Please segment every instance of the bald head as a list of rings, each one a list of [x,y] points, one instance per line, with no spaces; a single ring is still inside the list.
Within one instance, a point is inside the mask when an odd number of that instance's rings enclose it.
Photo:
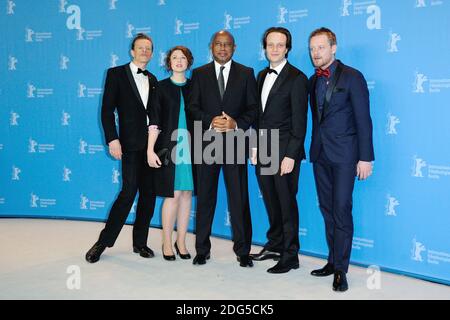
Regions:
[[[229,31],[225,30],[221,30],[214,33],[211,39],[210,45],[212,46],[213,45],[215,40],[216,40],[217,36],[221,35],[225,35],[231,38],[234,47],[235,43],[235,41],[234,37]]]

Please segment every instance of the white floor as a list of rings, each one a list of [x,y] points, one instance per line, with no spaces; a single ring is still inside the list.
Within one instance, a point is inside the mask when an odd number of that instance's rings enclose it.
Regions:
[[[277,275],[267,273],[266,269],[274,265],[273,261],[256,262],[253,268],[240,268],[233,253],[231,241],[212,237],[212,257],[205,266],[193,266],[191,260],[178,259],[173,262],[163,260],[161,252],[161,229],[150,229],[149,245],[157,255],[151,259],[145,259],[131,252],[131,244],[132,226],[125,226],[114,247],[106,250],[97,264],[88,264],[84,259],[85,253],[97,239],[104,223],[56,220],[14,219],[0,219],[0,299],[171,299],[192,300],[203,299],[248,300],[280,299],[450,299],[450,287],[416,279],[382,272],[379,289],[369,289],[367,283],[370,276],[365,268],[351,266],[348,276],[350,289],[343,294],[331,291],[332,277],[318,278],[310,276],[310,271],[324,265],[324,260],[300,255],[300,269]],[[189,234],[188,249],[194,254],[194,235]],[[253,252],[259,251],[261,247],[253,246]],[[78,278],[80,286],[78,290],[77,285]]]

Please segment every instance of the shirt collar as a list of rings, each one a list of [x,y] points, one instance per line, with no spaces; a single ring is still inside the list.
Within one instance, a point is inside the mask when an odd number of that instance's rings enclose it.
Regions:
[[[337,65],[337,60],[334,60],[332,64],[329,66],[330,74],[330,78],[332,77],[336,69]]]
[[[220,68],[222,65],[218,63],[218,62],[214,60],[215,69],[218,74],[220,72]],[[232,61],[231,58],[227,63],[223,65],[225,67],[224,71],[226,70],[230,70],[231,65]]]
[[[271,66],[269,67],[276,71],[278,75],[279,75],[284,67],[287,63],[287,59],[284,59],[284,61],[280,63],[277,67],[273,68]]]
[[[129,65],[130,65],[130,68],[133,74],[137,74],[137,72],[139,68],[132,60]]]

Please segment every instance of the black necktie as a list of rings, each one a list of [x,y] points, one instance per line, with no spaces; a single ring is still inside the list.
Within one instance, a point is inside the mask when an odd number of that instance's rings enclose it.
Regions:
[[[145,76],[149,76],[150,72],[149,74],[149,71],[145,70],[142,70],[141,68],[138,68],[137,74],[140,74],[141,73],[145,75]]]
[[[276,70],[269,68],[268,69],[268,74],[275,73],[277,76],[278,74],[278,72]]]
[[[222,66],[220,67],[220,71],[218,79],[219,92],[220,92],[221,99],[223,99],[223,97],[225,89],[225,83],[224,78],[223,71],[225,68],[226,67]]]

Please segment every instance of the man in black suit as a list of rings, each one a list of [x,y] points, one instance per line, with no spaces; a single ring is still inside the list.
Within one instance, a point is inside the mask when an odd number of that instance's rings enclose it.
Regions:
[[[144,34],[137,34],[133,40],[130,53],[133,59],[130,63],[117,67],[108,69],[103,97],[101,118],[105,136],[111,156],[118,160],[122,160],[122,188],[112,207],[105,227],[101,233],[99,239],[87,253],[86,260],[91,263],[97,262],[106,247],[113,246],[124,224],[132,206],[137,192],[139,191],[139,195],[133,232],[133,251],[143,257],[150,258],[154,256],[153,251],[147,247],[147,241],[150,221],[153,214],[155,203],[155,197],[152,191],[150,171],[145,159],[146,155],[148,128],[148,109],[152,91],[157,82],[156,77],[145,69],[152,56],[153,50],[153,43],[150,37]],[[116,129],[114,111],[117,110],[119,121],[119,136]]]
[[[311,110],[313,117],[313,126],[310,153],[320,207],[325,222],[327,243],[329,249],[328,262],[323,268],[310,272],[314,276],[322,277],[334,274],[334,279],[332,287],[334,291],[346,291],[348,287],[346,276],[348,270],[352,246],[353,230],[352,205],[352,195],[356,175],[359,180],[364,180],[372,174],[372,162],[374,158],[372,135],[372,121],[370,115],[369,93],[366,81],[361,72],[344,64],[335,58],[337,47],[336,35],[330,30],[326,28],[321,28],[312,32],[309,39],[309,44],[311,59],[317,71],[310,79]]]
[[[253,70],[231,60],[236,47],[234,37],[227,31],[219,31],[213,35],[212,40],[210,44],[214,61],[210,63],[193,70],[191,98],[188,110],[192,119],[201,122],[204,131],[214,130],[222,135],[223,140],[234,134],[236,129],[245,131],[254,122],[257,110],[256,85]],[[232,227],[234,244],[233,248],[241,267],[249,267],[254,266],[249,256],[252,236],[251,221],[248,196],[247,165],[244,158],[243,163],[237,163],[235,155],[237,148],[226,145],[223,149],[217,150],[212,164],[207,161],[199,165],[198,176],[196,223],[196,248],[197,254],[193,261],[194,264],[205,264],[210,255],[211,244],[210,239],[212,224],[216,205],[219,173],[222,167],[228,198],[228,205]],[[227,153],[234,158],[232,162],[223,164],[219,159],[227,159]],[[197,141],[193,143],[202,143]]]
[[[296,197],[297,193],[301,161],[305,158],[304,144],[307,122],[307,105],[308,101],[307,78],[305,74],[290,64],[287,60],[288,54],[292,47],[292,38],[290,33],[287,29],[280,27],[272,27],[267,29],[263,37],[263,47],[270,66],[259,73],[257,79],[258,90],[260,99],[257,125],[258,131],[258,151],[266,149],[263,155],[277,153],[275,172],[264,172],[268,165],[258,160],[256,149],[252,150],[252,163],[256,165],[257,178],[262,193],[270,224],[267,234],[268,241],[260,253],[252,255],[253,260],[259,261],[269,259],[279,260],[277,264],[266,271],[270,273],[284,273],[299,267],[298,253],[299,249],[299,215]],[[279,133],[279,139],[271,135]]]

